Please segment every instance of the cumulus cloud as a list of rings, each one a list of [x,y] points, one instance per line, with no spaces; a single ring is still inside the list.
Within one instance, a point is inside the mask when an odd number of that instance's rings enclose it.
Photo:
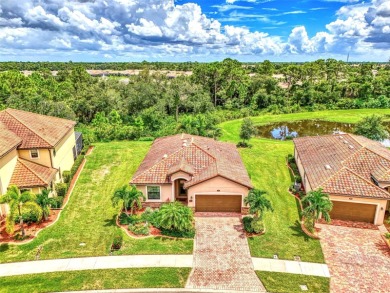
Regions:
[[[0,55],[21,52],[54,52],[66,54],[88,52],[92,55],[107,59],[119,56],[137,56],[141,58],[171,56],[197,56],[201,55],[224,56],[256,56],[292,54],[341,53],[350,47],[359,53],[363,48],[367,51],[371,48],[381,50],[389,48],[390,40],[390,2],[386,0],[374,0],[369,3],[344,5],[337,13],[337,19],[326,26],[327,31],[319,32],[313,36],[309,36],[304,26],[294,27],[286,40],[260,31],[252,31],[245,27],[226,25],[205,15],[199,5],[195,3],[175,4],[173,0],[110,0],[78,1],[52,0],[48,1],[34,0],[17,1],[13,0],[1,0],[0,5]],[[273,15],[247,14],[234,11],[228,17],[235,18],[252,18],[271,25],[281,25],[285,22],[272,19]],[[221,11],[228,11],[230,7],[240,8],[245,6],[235,5],[236,0],[226,0],[226,4],[220,5]],[[302,9],[278,13],[277,16],[306,13]],[[263,3],[268,1],[248,0],[244,2]]]

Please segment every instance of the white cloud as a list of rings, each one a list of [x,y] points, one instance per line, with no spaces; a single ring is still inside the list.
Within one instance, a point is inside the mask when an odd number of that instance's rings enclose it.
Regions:
[[[243,56],[282,56],[286,54],[302,54],[306,56],[318,54],[342,54],[349,49],[358,54],[368,52],[378,56],[390,48],[390,0],[374,0],[369,3],[351,4],[341,7],[336,15],[337,19],[326,26],[327,31],[319,32],[309,37],[305,27],[301,26],[293,28],[287,40],[258,31],[252,31],[242,26],[222,25],[220,21],[207,17],[197,3],[176,5],[173,0],[114,0],[110,1],[102,0],[73,2],[61,0],[42,1],[34,0],[17,1],[3,0],[0,4],[0,55],[4,57],[8,54],[30,56],[41,54],[56,54],[69,60],[69,56],[89,52],[88,58],[127,58],[136,56],[145,59],[170,57],[188,59],[209,56],[232,56],[236,58]],[[224,20],[252,19],[267,24],[273,28],[286,22],[280,20],[276,20],[272,17],[292,14],[302,14],[307,12],[300,9],[273,14],[243,13],[235,11],[247,6],[235,5],[236,0],[227,0],[225,4],[218,6],[223,11],[229,11],[228,7],[236,7]],[[269,2],[249,0],[244,2]]]

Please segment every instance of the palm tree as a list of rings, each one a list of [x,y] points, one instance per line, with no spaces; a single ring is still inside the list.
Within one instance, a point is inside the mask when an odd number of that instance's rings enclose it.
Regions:
[[[323,192],[321,188],[316,190],[311,191],[302,198],[302,203],[306,206],[303,211],[303,215],[306,217],[311,217],[313,220],[313,229],[317,220],[322,216],[324,217],[325,221],[330,222],[331,218],[330,217],[330,211],[332,210],[333,204],[330,199],[328,194]]]
[[[172,203],[168,203],[161,206],[158,213],[158,220],[159,224],[162,228],[170,230],[174,230],[182,232],[192,230],[193,226],[193,214],[192,210],[188,207],[177,201]]]
[[[19,221],[21,229],[22,237],[24,237],[25,233],[23,220],[22,213],[26,209],[33,213],[39,221],[42,217],[42,210],[40,206],[35,202],[36,196],[32,193],[28,191],[25,191],[21,193],[18,187],[14,185],[11,185],[5,194],[0,197],[0,203],[7,203],[10,208],[9,214],[7,216],[6,229],[7,233],[12,234],[14,231],[14,227],[15,221]]]
[[[41,193],[37,195],[36,199],[36,203],[41,207],[43,214],[43,215],[45,222],[48,218],[50,214],[50,209],[51,205],[53,202],[53,198],[49,198],[50,191],[48,189],[44,189]]]
[[[244,200],[244,204],[249,205],[249,213],[253,214],[261,220],[262,220],[264,212],[268,210],[272,212],[273,212],[273,208],[271,203],[265,196],[266,192],[258,189],[252,189]]]
[[[137,205],[138,208],[142,208],[142,200],[146,200],[146,199],[142,192],[138,190],[137,189],[134,185],[128,186],[130,185],[125,185],[115,190],[115,191],[112,197],[112,202],[115,207],[118,203],[122,202],[123,206],[123,210],[127,213],[129,207],[130,209],[130,214],[133,215],[134,209]]]

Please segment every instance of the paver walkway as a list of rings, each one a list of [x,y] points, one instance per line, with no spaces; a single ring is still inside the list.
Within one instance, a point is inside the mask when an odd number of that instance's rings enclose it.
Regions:
[[[236,217],[196,217],[195,221],[196,229],[196,235],[194,247],[194,266],[186,286],[187,289],[200,289],[204,288],[209,289],[266,292],[263,285],[255,274],[246,237],[244,233],[240,219],[237,215]]]
[[[41,273],[61,271],[73,271],[80,270],[103,269],[126,268],[155,267],[192,267],[193,261],[193,255],[127,255],[125,256],[112,256],[94,257],[78,258],[58,259],[22,262],[12,263],[0,264],[0,277],[18,275]]]
[[[345,293],[352,292],[366,293],[383,292],[390,292],[390,251],[382,239],[378,230],[363,229],[328,225],[318,225],[321,229],[320,235],[322,248],[331,274],[331,283],[330,281],[331,292],[341,292]]]

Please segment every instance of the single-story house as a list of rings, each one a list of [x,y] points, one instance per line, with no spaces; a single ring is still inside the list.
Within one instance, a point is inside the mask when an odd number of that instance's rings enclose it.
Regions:
[[[302,180],[306,192],[320,188],[329,195],[333,203],[333,208],[330,218],[373,223],[377,225],[383,224],[385,213],[390,207],[390,151],[380,143],[361,136],[350,134],[334,134],[330,135],[295,138],[294,142],[295,148],[294,152],[295,158]]]
[[[156,207],[166,202],[180,201],[199,212],[241,212],[245,210],[244,200],[252,186],[250,179],[235,145],[230,143],[220,142],[210,138],[185,134],[180,134],[156,139],[151,148],[133,177],[130,183],[134,185],[146,195],[145,205]]]

